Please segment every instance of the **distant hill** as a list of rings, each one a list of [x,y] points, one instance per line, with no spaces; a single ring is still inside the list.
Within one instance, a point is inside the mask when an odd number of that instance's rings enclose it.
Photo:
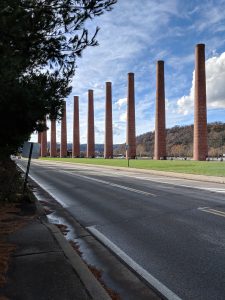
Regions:
[[[103,154],[104,150],[104,144],[95,144],[95,151],[99,153],[99,154]],[[81,144],[80,147],[80,151],[82,152],[86,152],[87,146],[87,144]],[[72,152],[72,143],[68,143],[67,146],[69,152]],[[114,150],[115,149],[119,147],[121,145],[117,144],[114,144],[116,145],[113,145]],[[57,143],[57,148],[59,152],[60,147],[60,143]],[[50,149],[50,142],[46,143],[48,144],[48,149]]]
[[[166,130],[167,150],[167,156],[184,157],[193,157],[193,125],[188,125],[186,126],[176,126]],[[208,123],[208,136],[209,156],[213,156],[217,157],[225,153],[225,123],[220,122]],[[153,157],[154,153],[154,131],[145,133],[136,137],[137,149],[137,156],[148,156]],[[115,155],[121,154],[125,155],[125,143],[123,144],[116,144],[113,146]],[[103,155],[104,149],[104,144],[95,144],[95,150],[99,155]],[[80,147],[82,153],[86,152],[87,144],[81,144]],[[72,151],[72,143],[68,143],[68,151]],[[60,148],[60,144],[58,142],[57,146],[58,150]],[[50,147],[50,143],[48,141],[48,148]]]
[[[193,156],[193,125],[188,125],[186,126],[176,126],[166,130],[167,150],[167,156]],[[225,123],[219,122],[215,122],[213,123],[209,123],[207,127],[208,129],[208,136],[209,156],[217,156],[222,155],[225,151]],[[154,132],[147,132],[147,133],[137,136],[136,140],[137,142],[137,155],[142,155],[153,156],[154,152]]]

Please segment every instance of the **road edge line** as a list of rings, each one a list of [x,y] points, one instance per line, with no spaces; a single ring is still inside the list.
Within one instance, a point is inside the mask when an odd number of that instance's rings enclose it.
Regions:
[[[82,259],[77,253],[66,239],[58,228],[53,224],[46,221],[42,219],[41,222],[49,229],[56,240],[65,256],[68,260],[71,266],[79,277],[85,288],[88,292],[93,300],[109,300],[112,298],[108,294],[104,288],[91,272],[88,267]],[[48,192],[41,184],[30,175],[28,176],[42,189],[51,195],[55,200],[55,197]],[[23,167],[17,165],[23,172],[25,171]],[[38,202],[39,209],[43,206]],[[34,196],[39,202],[37,195]]]
[[[137,171],[138,173],[142,173],[159,176],[170,177],[198,181],[209,182],[223,184],[225,183],[225,177],[219,176],[203,175],[199,174],[185,173],[181,173],[169,171],[163,171],[151,169],[144,169],[129,167],[131,168],[125,167],[114,166],[95,164],[79,163],[71,162],[67,162],[56,160],[47,160],[49,159],[44,160],[40,159],[40,161],[44,162],[48,162],[69,164],[81,165],[86,166],[92,166],[102,168],[106,168],[124,171],[132,172]]]
[[[66,256],[75,272],[77,273],[80,279],[90,295],[93,299],[94,300],[108,300],[112,299],[110,297],[102,286],[97,279],[96,279],[87,266],[69,243],[65,238],[57,227],[53,224],[45,222],[43,222],[45,226],[49,229],[57,241],[65,256]]]
[[[137,263],[123,251],[111,241],[104,235],[93,226],[88,226],[90,227],[86,227],[102,244],[108,248],[117,256],[136,273],[142,278],[156,291],[165,298],[169,300],[180,300],[182,299],[178,296],[163,284],[157,279],[149,273]]]

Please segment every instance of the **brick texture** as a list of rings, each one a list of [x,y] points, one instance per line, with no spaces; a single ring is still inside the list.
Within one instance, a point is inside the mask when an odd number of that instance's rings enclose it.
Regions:
[[[95,156],[95,141],[94,122],[94,105],[93,90],[88,90],[88,119],[87,138],[87,157],[92,158],[96,157]]]
[[[51,120],[51,131],[50,146],[50,156],[52,157],[56,157],[57,155],[56,140],[56,120]]]
[[[104,158],[108,159],[109,158],[113,158],[113,139],[112,120],[112,87],[111,82],[106,82],[106,95],[105,114],[105,137],[104,154]]]
[[[38,142],[40,145],[39,152],[39,156],[41,156],[41,139],[42,133],[40,132],[38,132]]]
[[[41,157],[46,157],[47,155],[47,131],[43,131],[41,134]]]
[[[67,132],[66,115],[66,102],[64,102],[64,109],[62,118],[61,123],[61,138],[60,153],[60,157],[67,157]]]
[[[80,155],[80,137],[79,120],[79,98],[78,96],[74,96],[74,107],[73,124],[73,138],[72,155],[74,157],[79,157]]]
[[[207,132],[207,125],[206,90],[206,86],[205,63],[205,44],[197,44],[195,50],[195,88],[194,111],[194,135],[193,156],[194,160],[205,160],[208,155]]]
[[[154,159],[157,160],[162,159],[166,159],[166,143],[165,122],[165,98],[164,77],[164,61],[157,61],[156,68],[156,102],[155,123],[155,136],[154,155]]]
[[[126,152],[126,158],[135,159],[136,155],[136,139],[135,120],[135,99],[134,80],[134,73],[128,73],[128,88],[127,107],[127,134],[126,143],[128,146],[128,148]]]

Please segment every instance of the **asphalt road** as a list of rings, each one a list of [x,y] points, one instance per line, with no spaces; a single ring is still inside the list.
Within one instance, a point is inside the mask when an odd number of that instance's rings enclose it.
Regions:
[[[76,219],[116,253],[149,282],[153,283],[167,295],[169,299],[189,299],[220,300],[225,299],[225,184],[208,183],[151,175],[142,173],[132,172],[88,166],[74,165],[41,161],[32,161],[30,175],[63,205]],[[22,160],[18,164],[25,166],[26,162]]]

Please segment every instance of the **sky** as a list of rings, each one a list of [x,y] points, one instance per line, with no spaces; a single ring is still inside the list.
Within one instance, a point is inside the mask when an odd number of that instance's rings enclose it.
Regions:
[[[119,0],[112,11],[94,19],[88,23],[89,32],[94,32],[96,25],[101,28],[97,37],[99,43],[99,47],[91,47],[84,51],[82,57],[77,60],[77,67],[75,76],[72,82],[73,89],[71,94],[67,99],[67,120],[68,142],[72,142],[73,102],[73,96],[79,96],[80,112],[80,143],[85,144],[87,140],[87,113],[88,89],[94,89],[95,133],[95,143],[104,143],[105,109],[105,81],[112,81],[113,107],[113,144],[124,143],[126,139],[127,79],[127,73],[131,72],[135,73],[136,136],[154,130],[155,116],[156,68],[156,60],[164,60],[165,66],[166,127],[170,128],[177,125],[193,124],[194,66],[194,58],[195,44],[204,43],[206,47],[207,116],[208,122],[221,121],[225,123],[225,0]],[[60,122],[57,126],[57,142],[60,142]],[[48,131],[48,141],[50,136]],[[33,135],[32,139],[37,139]]]

